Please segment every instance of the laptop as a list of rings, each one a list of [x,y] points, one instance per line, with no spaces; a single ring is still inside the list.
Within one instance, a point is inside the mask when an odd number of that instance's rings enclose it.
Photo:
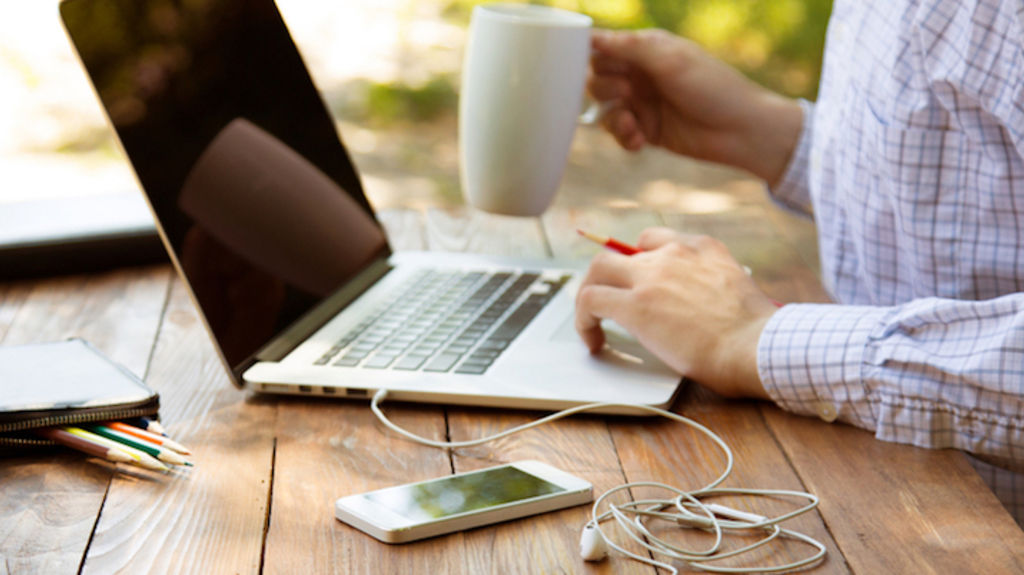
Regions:
[[[137,0],[63,0],[60,6],[63,23],[148,200],[161,238],[191,295],[234,383],[264,393],[366,398],[385,388],[393,400],[554,410],[587,402],[636,403],[667,407],[680,389],[680,378],[620,330],[609,330],[609,350],[591,356],[574,331],[573,309],[583,267],[550,261],[438,252],[394,252],[364,193],[357,171],[273,0],[205,0],[194,2],[161,2]]]

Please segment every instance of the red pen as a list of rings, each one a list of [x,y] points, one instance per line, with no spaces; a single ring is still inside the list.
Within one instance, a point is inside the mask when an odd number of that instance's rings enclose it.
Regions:
[[[637,248],[613,238],[601,236],[587,232],[581,229],[577,229],[578,234],[591,241],[625,255],[633,255],[641,251]]]
[[[591,241],[625,255],[633,255],[638,253],[642,250],[636,247],[612,238],[590,233],[577,228],[577,233],[583,237]],[[782,307],[784,304],[773,299],[772,301],[776,307]],[[751,273],[749,268],[743,266],[748,275]]]

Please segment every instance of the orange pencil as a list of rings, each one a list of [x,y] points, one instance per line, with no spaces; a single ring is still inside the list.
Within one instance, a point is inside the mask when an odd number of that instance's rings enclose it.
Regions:
[[[587,232],[581,229],[577,229],[578,234],[591,241],[625,255],[633,255],[640,252],[638,248],[610,237],[601,236]]]
[[[191,451],[182,445],[168,438],[136,427],[120,422],[109,422],[107,426],[121,432],[166,448],[182,454],[191,454]]]

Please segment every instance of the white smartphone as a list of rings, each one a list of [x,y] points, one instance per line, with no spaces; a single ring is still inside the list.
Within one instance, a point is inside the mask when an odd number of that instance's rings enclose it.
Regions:
[[[587,481],[538,461],[522,461],[495,467],[343,497],[336,501],[335,514],[338,519],[386,543],[402,543],[577,505],[592,501],[592,485]]]

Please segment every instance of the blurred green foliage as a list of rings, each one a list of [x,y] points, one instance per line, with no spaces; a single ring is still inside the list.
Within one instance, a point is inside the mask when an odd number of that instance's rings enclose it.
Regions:
[[[585,13],[593,18],[596,26],[611,29],[635,29],[658,27],[689,38],[762,85],[788,96],[815,99],[821,68],[826,28],[833,0],[503,0],[553,6]],[[447,76],[434,78],[423,86],[411,86],[401,83],[374,83],[369,86],[361,116],[377,124],[386,124],[398,121],[426,121],[454,111],[457,100],[457,78]],[[449,0],[442,13],[450,21],[468,27],[473,7],[494,0]]]
[[[553,6],[585,13],[592,17],[598,27],[623,30],[658,27],[689,38],[762,85],[789,96],[815,99],[821,68],[826,28],[833,0],[519,0],[524,2]],[[455,78],[435,78],[423,87],[411,87],[400,84],[373,84],[368,95],[366,112],[375,121],[385,123],[396,120],[427,120],[453,110],[457,99]],[[473,7],[492,0],[449,0],[443,15],[451,21],[468,27]]]
[[[438,76],[419,86],[411,86],[401,83],[372,83],[367,87],[365,115],[372,121],[379,123],[386,123],[399,119],[413,121],[427,121],[438,117],[447,111],[453,111],[457,103],[457,95],[455,89],[456,80],[447,76]]]
[[[527,3],[547,5],[576,11],[591,15],[598,27],[616,29],[662,28],[692,39],[713,54],[737,68],[759,83],[786,95],[815,99],[820,74],[826,28],[833,0],[531,0]],[[445,12],[448,17],[468,25],[473,6],[488,0],[451,0]]]

